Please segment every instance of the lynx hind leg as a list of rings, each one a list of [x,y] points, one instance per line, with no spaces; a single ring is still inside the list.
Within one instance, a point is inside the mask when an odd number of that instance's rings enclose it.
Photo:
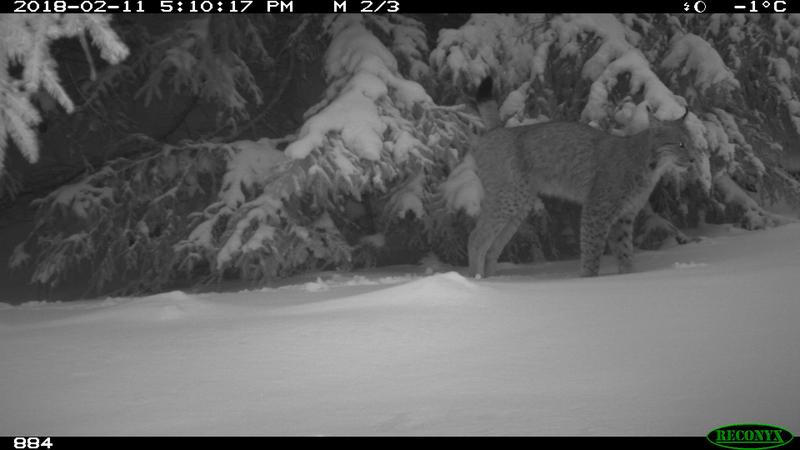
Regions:
[[[609,246],[612,252],[617,258],[619,274],[629,273],[633,271],[633,231],[634,215],[625,215],[618,219],[612,227],[608,239]]]
[[[527,216],[531,208],[530,204],[521,203],[518,208],[512,214],[510,219],[493,241],[485,257],[485,273],[487,277],[496,274],[499,257],[505,247],[517,231],[523,221]]]
[[[580,246],[581,248],[581,276],[586,277],[593,277],[598,275],[600,266],[600,261],[605,248],[607,237],[608,237],[614,215],[612,209],[604,205],[598,205],[598,202],[587,202],[583,209],[581,216]]]

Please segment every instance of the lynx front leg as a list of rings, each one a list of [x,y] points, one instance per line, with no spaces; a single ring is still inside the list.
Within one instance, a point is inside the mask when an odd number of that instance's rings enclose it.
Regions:
[[[520,205],[508,222],[503,228],[501,232],[495,237],[486,255],[485,268],[485,272],[486,276],[491,276],[495,274],[499,257],[505,247],[514,235],[523,221],[527,216],[530,210],[530,205]]]
[[[633,265],[632,261],[633,253],[633,226],[635,214],[629,214],[622,217],[612,226],[608,239],[609,246],[613,254],[617,257],[619,273],[629,273],[633,271]]]
[[[491,276],[495,273],[499,256],[503,249],[513,236],[533,206],[532,195],[526,190],[517,185],[504,184],[499,186],[487,183],[487,192],[481,205],[482,211],[475,229],[470,236],[469,245],[469,254],[471,275]]]
[[[581,266],[582,264],[581,276],[586,277],[593,277],[598,275],[601,259],[614,215],[609,207],[598,202],[593,202],[589,201],[584,207],[581,216],[580,244],[581,248]]]
[[[470,276],[479,276],[484,277],[486,274],[485,265],[487,254],[496,237],[502,232],[508,221],[498,215],[494,208],[484,205],[475,228],[470,234],[468,244],[468,256],[469,260]]]

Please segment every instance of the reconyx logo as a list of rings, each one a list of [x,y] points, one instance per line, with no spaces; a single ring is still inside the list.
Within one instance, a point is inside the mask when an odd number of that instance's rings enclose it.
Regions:
[[[710,442],[720,447],[732,449],[769,449],[783,446],[787,444],[792,440],[793,436],[789,431],[776,426],[764,424],[734,424],[725,426],[715,429],[708,433],[707,437]]]

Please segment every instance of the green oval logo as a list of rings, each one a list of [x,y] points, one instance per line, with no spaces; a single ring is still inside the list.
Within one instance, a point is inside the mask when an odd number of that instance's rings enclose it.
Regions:
[[[714,429],[708,433],[707,438],[710,442],[717,446],[731,449],[769,449],[783,446],[789,443],[793,439],[793,435],[787,430],[777,426],[766,424],[733,424]]]

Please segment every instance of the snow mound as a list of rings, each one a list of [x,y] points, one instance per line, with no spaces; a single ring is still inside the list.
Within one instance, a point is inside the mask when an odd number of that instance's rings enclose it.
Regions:
[[[425,277],[401,286],[394,288],[398,293],[434,297],[446,296],[450,294],[455,294],[459,295],[472,293],[478,286],[474,283],[455,271],[450,271]]]
[[[303,313],[312,312],[316,314],[322,311],[362,310],[378,308],[388,312],[396,308],[406,308],[415,309],[424,308],[481,306],[485,304],[484,299],[492,297],[484,292],[484,288],[477,285],[456,272],[447,272],[419,278],[412,281],[378,291],[346,297],[329,301],[323,305],[317,304],[305,304],[290,308],[291,313]],[[331,284],[319,281],[305,284],[303,288],[309,290],[327,290]]]
[[[322,292],[326,291],[330,289],[330,285],[321,279],[321,278],[317,278],[317,280],[313,282],[309,282],[301,285],[301,289],[310,292]]]
[[[102,302],[103,307],[90,317],[103,320],[119,318],[128,321],[152,321],[157,322],[178,320],[190,317],[205,311],[210,305],[194,296],[180,291],[173,291],[140,298],[111,298]]]
[[[128,297],[120,297],[108,298],[101,301],[92,300],[69,302],[27,302],[17,306],[7,306],[0,310],[7,314],[3,319],[5,324],[0,323],[0,328],[17,328],[28,326],[47,328],[70,327],[79,327],[105,323],[124,324],[159,323],[164,322],[170,324],[187,319],[202,317],[215,307],[212,303],[181,291],[172,291],[142,298]]]
[[[416,275],[396,276],[388,276],[375,279],[360,275],[350,277],[336,275],[328,279],[324,279],[318,276],[316,280],[300,284],[295,284],[276,288],[264,288],[259,290],[259,292],[268,292],[276,290],[302,291],[309,292],[325,292],[335,288],[369,286],[388,285],[392,285],[409,281],[416,277]]]
[[[672,266],[676,269],[690,269],[709,266],[708,265],[707,263],[699,263],[691,262],[685,263],[677,262]]]
[[[409,306],[427,306],[431,307],[475,304],[477,300],[488,297],[484,293],[480,293],[478,285],[456,272],[452,271],[445,273],[439,273],[386,289],[380,293],[380,304],[384,305]]]

